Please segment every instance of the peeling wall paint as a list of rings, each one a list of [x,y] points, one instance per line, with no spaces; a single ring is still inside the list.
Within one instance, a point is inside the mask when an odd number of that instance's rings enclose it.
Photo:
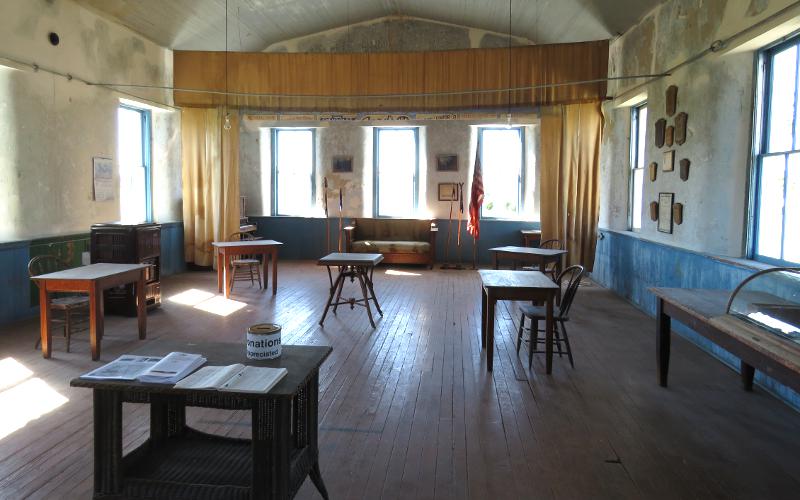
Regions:
[[[93,202],[92,156],[117,157],[116,117],[120,94],[41,71],[21,71],[0,67],[0,222],[0,242],[86,231],[91,223],[117,220],[119,216],[118,168],[114,168],[114,181],[117,191],[114,201]],[[138,83],[168,85],[172,82],[171,52],[146,40],[127,29],[103,19],[68,0],[3,0],[0,22],[0,54],[95,82]],[[178,113],[154,112],[153,161],[154,212],[158,220],[180,220],[180,138]],[[61,44],[52,47],[47,36],[50,31],[59,33]],[[165,102],[164,92],[152,92],[142,97]]]
[[[509,42],[508,35],[467,27],[404,16],[392,16],[367,21],[273,44],[267,47],[263,52],[333,52],[337,53],[354,52],[398,52],[436,50],[452,50],[474,48],[498,48],[507,47]],[[532,41],[525,38],[515,36],[510,38],[513,46],[532,45]]]
[[[646,94],[648,111],[645,165],[655,161],[659,166],[658,178],[654,183],[645,178],[641,237],[691,250],[741,258],[746,253],[747,207],[753,105],[754,51],[732,51],[725,53],[712,53],[644,86],[638,81],[625,80],[611,83],[610,90],[619,99],[603,104],[606,118],[601,159],[601,200],[600,227],[624,231],[628,228],[629,180],[630,107],[617,104],[636,94]],[[748,23],[752,24],[785,7],[788,2],[774,0],[760,3],[756,9],[749,8],[751,2],[742,0],[706,0],[699,2],[673,0],[658,7],[627,33],[611,44],[609,71],[612,76],[662,72],[684,61],[709,47],[713,41],[729,37]],[[686,144],[660,148],[654,146],[654,122],[665,117],[669,126],[675,121],[665,113],[665,90],[670,85],[678,86],[677,109],[689,113]],[[658,233],[656,223],[648,217],[648,204],[657,200],[659,192],[675,192],[675,202],[684,203],[684,224],[674,227],[673,234]],[[676,171],[663,173],[663,153],[671,149],[675,151]],[[689,181],[679,180],[677,162],[684,158],[691,160]]]

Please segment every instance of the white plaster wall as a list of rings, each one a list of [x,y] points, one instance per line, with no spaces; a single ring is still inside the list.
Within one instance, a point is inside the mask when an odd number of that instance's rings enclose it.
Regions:
[[[371,217],[373,213],[373,142],[374,124],[368,125],[345,123],[336,123],[323,126],[315,124],[317,140],[316,163],[318,205],[310,216],[322,216],[322,188],[324,176],[328,179],[328,206],[331,215],[338,215],[338,195],[340,187],[344,193],[344,216],[349,217]],[[419,126],[420,156],[420,195],[417,213],[407,216],[425,218],[448,218],[450,203],[438,200],[438,184],[445,182],[464,182],[465,212],[468,206],[477,145],[477,124],[461,121],[443,121],[439,122],[407,122],[403,126]],[[248,215],[270,215],[270,174],[269,135],[261,132],[258,125],[249,120],[241,120],[240,149],[240,190],[248,199]],[[521,220],[539,221],[538,172],[536,168],[538,129],[537,125],[525,125],[525,140],[526,178],[524,211]],[[458,172],[438,172],[435,167],[438,154],[458,154]],[[353,156],[353,173],[335,173],[331,170],[333,156]]]
[[[603,105],[606,118],[601,156],[601,198],[600,227],[621,230],[627,229],[630,128],[630,108],[618,104],[640,94],[646,94],[648,106],[646,165],[655,160],[660,166],[656,182],[645,179],[641,236],[645,238],[697,251],[737,257],[745,254],[747,203],[750,160],[755,53],[751,49],[710,54],[646,85],[639,81],[626,80],[610,84],[609,89],[617,99]],[[617,76],[667,71],[708,47],[716,40],[726,38],[784,8],[790,2],[778,1],[705,0],[700,2],[674,0],[661,5],[645,17],[640,23],[611,45],[609,71],[612,76]],[[688,113],[687,139],[685,145],[659,149],[654,146],[654,122],[666,117],[668,126],[674,124],[674,117],[667,117],[665,110],[665,90],[670,84],[679,87],[677,110]],[[659,192],[675,192],[675,202],[684,204],[683,225],[675,226],[673,234],[659,233],[656,222],[649,219],[649,202],[657,201]],[[675,149],[675,172],[663,172],[663,151]],[[690,177],[686,182],[680,181],[678,163],[683,157],[691,161]],[[748,37],[740,37],[735,43],[743,43]],[[747,36],[757,36],[757,30]]]
[[[87,231],[90,224],[119,219],[119,197],[117,192],[114,201],[93,202],[92,156],[117,157],[116,117],[120,94],[41,71],[21,71],[0,67],[0,225],[0,241],[4,241]],[[68,0],[3,0],[0,10],[0,55],[30,62],[91,81],[168,85],[172,82],[171,52],[146,40],[127,29],[103,19]],[[154,113],[153,170],[154,210],[158,220],[178,220],[180,216],[180,172],[179,119],[171,114]],[[54,48],[46,36],[52,30],[60,35],[61,43]],[[141,96],[164,102],[165,96],[157,91]],[[115,184],[118,188],[117,171],[115,167]]]

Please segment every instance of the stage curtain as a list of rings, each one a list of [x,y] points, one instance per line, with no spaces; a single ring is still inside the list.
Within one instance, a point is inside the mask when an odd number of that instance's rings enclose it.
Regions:
[[[541,111],[541,143],[539,163],[541,167],[541,215],[542,241],[549,239],[558,239],[565,243],[568,254],[566,260],[567,265],[581,264],[590,272],[594,263],[597,227],[599,214],[599,164],[603,117],[600,103],[545,106]]]
[[[225,113],[223,108],[184,108],[181,113],[183,202],[184,246],[186,261],[203,266],[216,265],[212,245],[212,241],[223,241],[239,228],[239,188],[238,155],[239,138],[237,113],[231,113],[231,129],[226,131],[223,127]]]

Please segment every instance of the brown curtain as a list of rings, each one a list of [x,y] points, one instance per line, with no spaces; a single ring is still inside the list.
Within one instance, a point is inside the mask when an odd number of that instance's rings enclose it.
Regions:
[[[541,152],[540,156],[541,174],[541,216],[542,240],[558,239],[565,243],[568,253],[566,261],[568,265],[581,264],[590,272],[593,268],[599,212],[598,182],[599,176],[599,163],[603,118],[600,102],[543,107],[541,113]]]
[[[204,266],[215,265],[214,253],[211,245],[212,241],[223,241],[239,228],[239,191],[238,148],[239,144],[238,113],[231,113],[231,126],[228,131],[223,128],[225,112],[223,108],[184,108],[182,112],[182,159],[184,242],[186,261]]]

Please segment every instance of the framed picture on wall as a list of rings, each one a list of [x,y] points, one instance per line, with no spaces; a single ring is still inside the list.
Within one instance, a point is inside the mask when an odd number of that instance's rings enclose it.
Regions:
[[[437,156],[437,171],[449,171],[453,172],[458,171],[458,155],[454,154],[441,154]]]
[[[332,171],[336,173],[349,173],[353,171],[352,162],[352,156],[334,156],[332,160]]]
[[[458,183],[438,183],[438,201],[459,201],[459,188]]]
[[[658,231],[671,234],[673,231],[673,209],[674,193],[659,193],[658,210]]]

